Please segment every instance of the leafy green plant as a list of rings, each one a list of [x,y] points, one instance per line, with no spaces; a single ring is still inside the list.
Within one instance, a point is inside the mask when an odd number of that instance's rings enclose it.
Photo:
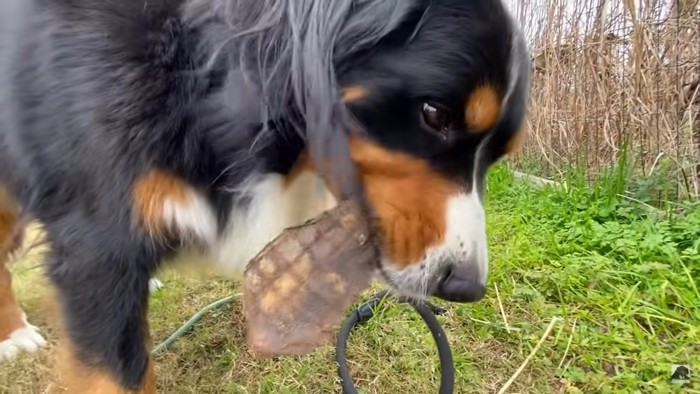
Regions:
[[[576,329],[570,333],[571,343],[557,341],[554,348],[568,352],[569,364],[558,371],[563,380],[584,392],[596,391],[623,392],[645,391],[662,392],[675,389],[667,380],[670,364],[692,364],[694,370],[700,370],[700,291],[700,204],[691,202],[676,203],[658,198],[658,191],[668,187],[652,179],[636,178],[629,170],[628,162],[622,154],[618,165],[592,181],[586,179],[582,171],[574,168],[565,174],[565,186],[550,186],[536,190],[509,176],[507,164],[494,169],[489,179],[493,192],[488,199],[489,210],[497,219],[492,232],[506,234],[491,242],[492,254],[497,260],[492,278],[501,287],[500,298],[528,305],[529,310],[516,312],[509,320],[532,320],[531,311],[537,310],[541,318],[559,314],[571,325],[576,321]],[[635,187],[632,197],[626,191]],[[647,185],[644,193],[639,185]]]

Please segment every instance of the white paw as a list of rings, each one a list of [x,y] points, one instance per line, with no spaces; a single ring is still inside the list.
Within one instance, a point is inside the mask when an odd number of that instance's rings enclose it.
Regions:
[[[150,279],[149,284],[149,289],[151,293],[154,293],[160,289],[164,287],[164,284],[158,279],[154,277]]]
[[[38,328],[28,323],[24,317],[25,326],[14,331],[10,336],[10,337],[0,343],[0,362],[4,361],[8,361],[12,359],[21,351],[25,351],[31,353],[46,345],[46,341],[40,333]]]

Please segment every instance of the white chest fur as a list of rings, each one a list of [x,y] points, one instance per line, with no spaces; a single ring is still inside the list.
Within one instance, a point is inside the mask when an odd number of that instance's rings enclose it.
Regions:
[[[243,272],[247,264],[264,246],[275,238],[287,227],[298,225],[335,206],[336,201],[318,177],[311,173],[301,173],[291,184],[285,184],[285,178],[278,174],[269,174],[252,180],[244,191],[246,200],[234,209],[226,229],[212,247],[212,258],[220,270],[228,276],[236,276]]]

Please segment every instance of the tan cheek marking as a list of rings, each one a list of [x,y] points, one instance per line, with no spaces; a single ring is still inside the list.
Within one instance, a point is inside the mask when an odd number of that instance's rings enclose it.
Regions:
[[[350,87],[343,88],[341,92],[341,100],[345,103],[350,103],[355,102],[367,96],[367,89],[362,86],[348,86]]]
[[[457,193],[458,187],[431,169],[426,162],[401,153],[391,152],[363,139],[353,138],[351,142],[351,155],[357,166],[369,199],[378,218],[382,238],[393,264],[402,268],[422,261],[428,248],[440,244],[445,236],[447,203],[450,197]]]
[[[501,105],[500,95],[495,87],[489,85],[485,85],[477,88],[472,92],[467,101],[465,108],[465,116],[466,124],[471,132],[480,133],[486,132],[494,126],[500,115]]]
[[[137,216],[136,220],[141,227],[150,233],[155,236],[163,236],[168,235],[167,223],[164,220],[164,204],[168,201],[187,206],[193,191],[189,185],[178,177],[164,171],[158,170],[152,170],[137,180],[133,186],[132,195],[134,210]]]

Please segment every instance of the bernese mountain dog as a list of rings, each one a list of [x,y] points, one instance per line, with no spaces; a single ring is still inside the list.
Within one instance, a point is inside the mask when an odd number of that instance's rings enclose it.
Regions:
[[[530,86],[530,59],[524,35],[501,0],[3,0],[0,9],[0,349],[7,352],[38,347],[44,342],[14,300],[6,260],[22,211],[43,224],[49,247],[45,271],[57,293],[61,326],[61,381],[69,392],[92,393],[155,392],[148,323],[149,281],[162,263],[185,251],[201,253],[230,274],[240,273],[259,250],[286,228],[311,218],[346,198],[361,198],[375,227],[382,258],[376,263],[376,276],[398,292],[415,297],[435,296],[451,302],[474,302],[485,296],[488,267],[485,218],[482,203],[485,176],[490,166],[517,147],[521,139]]]

